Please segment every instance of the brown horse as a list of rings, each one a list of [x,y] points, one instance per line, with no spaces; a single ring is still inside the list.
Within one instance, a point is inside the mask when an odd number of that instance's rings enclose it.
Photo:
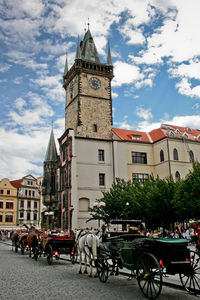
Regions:
[[[31,253],[33,253],[33,257],[31,258],[35,258],[36,261],[38,257],[38,238],[37,234],[33,232],[32,234],[32,232],[28,234],[27,239],[27,243],[29,247],[30,252],[29,253],[29,257],[31,257]]]

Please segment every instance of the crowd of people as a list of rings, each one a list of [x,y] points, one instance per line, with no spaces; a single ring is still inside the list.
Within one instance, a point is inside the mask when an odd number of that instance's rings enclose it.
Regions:
[[[137,233],[144,236],[149,237],[157,238],[161,237],[170,238],[182,238],[190,240],[195,242],[195,241],[199,236],[200,238],[200,224],[194,224],[185,228],[179,224],[175,225],[174,230],[170,230],[164,229],[161,227],[157,228],[153,230],[149,229],[147,229],[144,227],[134,227],[128,226],[128,227],[127,231],[133,233]],[[44,233],[52,235],[64,236],[75,237],[76,233],[79,229],[71,230],[54,229],[56,230],[43,230]],[[6,230],[0,230],[0,240],[4,241],[10,239],[11,239],[12,235],[14,231]],[[118,234],[120,234],[121,230],[117,228],[113,228],[109,230],[108,229],[104,224],[101,229],[102,235],[102,237],[106,236],[108,232],[114,232]],[[86,228],[85,231],[92,231],[96,233],[100,232],[99,231],[98,229],[90,228]],[[24,231],[24,229],[22,229],[17,231],[20,233]]]

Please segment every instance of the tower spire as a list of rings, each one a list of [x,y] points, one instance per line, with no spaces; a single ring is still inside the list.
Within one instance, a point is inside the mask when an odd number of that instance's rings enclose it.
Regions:
[[[110,45],[108,41],[108,50],[107,61],[107,65],[112,65],[112,57],[111,56]]]
[[[54,137],[53,128],[53,120],[52,122],[52,127],[49,141],[45,157],[45,162],[50,161],[54,162],[57,161],[57,151]]]
[[[80,47],[79,36],[78,37],[78,42],[76,51],[76,55],[75,59],[81,59],[81,51]]]
[[[68,71],[68,66],[67,53],[66,54],[66,58],[64,72],[63,77],[65,77]]]

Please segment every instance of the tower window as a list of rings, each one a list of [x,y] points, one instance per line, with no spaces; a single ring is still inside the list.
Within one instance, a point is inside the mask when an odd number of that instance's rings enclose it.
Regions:
[[[97,132],[97,124],[93,124],[93,131],[96,132]]]
[[[178,181],[181,179],[180,174],[178,171],[176,171],[175,176],[175,180]]]
[[[164,152],[161,148],[160,153],[160,162],[163,162],[164,160]]]
[[[194,162],[194,154],[192,150],[189,151],[190,162]]]
[[[173,156],[174,160],[179,160],[178,156],[178,152],[176,148],[174,148],[173,152]]]

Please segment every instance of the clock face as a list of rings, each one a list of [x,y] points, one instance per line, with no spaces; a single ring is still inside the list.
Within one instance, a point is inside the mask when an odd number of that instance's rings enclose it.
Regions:
[[[101,84],[100,80],[98,78],[94,77],[92,77],[91,79],[90,77],[89,83],[91,88],[95,89],[95,90],[100,88]]]

